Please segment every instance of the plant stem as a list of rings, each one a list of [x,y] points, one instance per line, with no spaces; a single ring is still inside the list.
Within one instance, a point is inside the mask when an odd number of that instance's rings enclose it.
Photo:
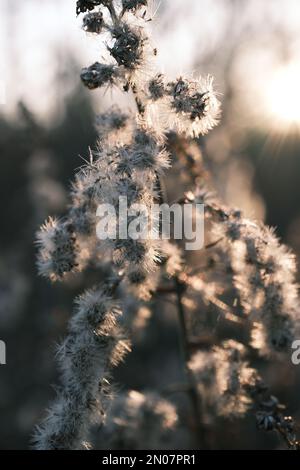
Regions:
[[[107,7],[107,10],[108,8],[112,20],[114,25],[117,26],[119,22],[119,21],[114,5],[112,1]]]
[[[179,336],[185,372],[188,383],[188,392],[194,412],[196,433],[197,433],[197,440],[199,441],[199,445],[207,449],[208,445],[202,420],[202,406],[200,397],[197,389],[197,385],[193,373],[189,367],[189,363],[191,359],[186,321],[185,311],[182,299],[183,285],[177,277],[175,279],[175,284],[177,300],[177,305],[179,325]]]

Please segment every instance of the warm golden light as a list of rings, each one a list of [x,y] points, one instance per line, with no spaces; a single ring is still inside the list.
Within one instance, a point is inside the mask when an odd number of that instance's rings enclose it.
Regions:
[[[266,91],[267,105],[274,118],[283,124],[288,125],[295,123],[300,124],[300,64],[290,64],[279,69],[271,82],[269,87]]]

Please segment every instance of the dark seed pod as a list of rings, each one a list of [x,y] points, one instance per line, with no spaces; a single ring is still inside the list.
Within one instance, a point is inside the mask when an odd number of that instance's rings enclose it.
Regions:
[[[147,6],[148,2],[148,0],[122,0],[122,2],[123,10],[130,11],[134,11],[143,6]]]
[[[89,13],[84,17],[83,22],[83,29],[87,32],[91,33],[100,34],[102,30],[104,23],[103,16],[102,12],[91,12],[93,13]]]
[[[114,46],[111,48],[109,48],[110,53],[119,65],[122,65],[128,69],[133,69],[140,64],[143,52],[143,46],[144,42],[139,31],[131,29],[129,25],[125,23],[115,28],[112,32],[112,35],[115,40]]]
[[[107,2],[100,0],[78,0],[76,4],[76,14],[79,15],[80,13],[84,13],[88,11],[92,11],[96,6],[107,3]]]
[[[115,71],[115,67],[112,65],[101,64],[97,62],[87,68],[82,69],[81,75],[81,79],[85,86],[86,86],[90,89],[95,89],[100,87],[108,83],[113,84],[114,80]]]
[[[258,429],[268,431],[274,430],[276,423],[276,422],[273,416],[267,413],[263,412],[258,412],[256,416],[256,420]]]

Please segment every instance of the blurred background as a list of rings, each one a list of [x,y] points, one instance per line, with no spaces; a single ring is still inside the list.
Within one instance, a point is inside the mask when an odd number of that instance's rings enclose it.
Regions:
[[[0,4],[0,189],[1,223],[0,238],[0,338],[7,344],[7,365],[0,367],[0,449],[28,448],[32,431],[54,393],[50,385],[57,381],[54,346],[64,335],[74,296],[82,290],[82,279],[52,286],[37,277],[35,265],[35,232],[47,216],[63,214],[67,206],[70,180],[97,139],[94,123],[95,114],[103,111],[113,99],[125,100],[118,94],[85,91],[79,77],[81,68],[101,58],[103,47],[98,39],[82,32],[80,19],[75,16],[75,0],[2,0]],[[204,140],[209,167],[220,196],[230,205],[242,208],[247,215],[275,226],[279,237],[300,255],[300,0],[162,0],[153,4],[153,21],[149,24],[159,48],[158,60],[160,69],[172,77],[188,73],[213,74],[223,109],[221,124]],[[157,373],[145,372],[149,355],[155,344],[158,357],[164,354],[164,368],[176,377],[176,354],[168,319],[160,317],[152,320],[159,323],[163,336],[158,336],[154,325],[149,329],[152,336],[139,351],[139,359],[130,358],[128,368],[118,373],[123,386],[140,389],[147,384],[155,388],[158,378]],[[300,422],[299,371],[286,372],[286,364],[277,366],[276,373],[269,371],[270,379],[280,397],[288,403],[290,411]],[[278,447],[277,439],[252,432],[241,434],[238,426],[226,438],[223,433],[216,445],[220,448],[243,448]],[[159,350],[162,341],[167,351]]]

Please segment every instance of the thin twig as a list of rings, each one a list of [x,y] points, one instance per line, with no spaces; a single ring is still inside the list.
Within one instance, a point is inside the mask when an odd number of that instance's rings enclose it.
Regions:
[[[182,300],[182,285],[179,279],[175,277],[175,283],[177,299],[177,305],[179,325],[179,334],[182,354],[183,358],[186,377],[189,385],[188,392],[194,412],[196,429],[199,442],[204,448],[208,447],[204,430],[202,415],[202,406],[200,396],[197,389],[195,378],[189,366],[189,363],[191,359],[191,355],[189,347],[188,335],[184,307]]]
[[[119,19],[114,6],[113,2],[111,2],[108,6],[107,4],[107,9],[108,9],[113,23],[115,26],[119,24]]]

